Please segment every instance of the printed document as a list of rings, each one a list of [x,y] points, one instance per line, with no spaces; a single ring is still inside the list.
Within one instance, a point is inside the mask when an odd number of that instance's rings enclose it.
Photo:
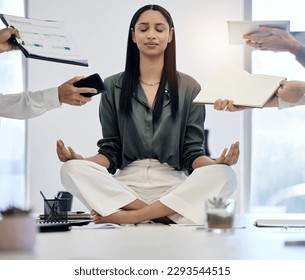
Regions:
[[[81,55],[78,47],[68,32],[65,27],[64,22],[60,21],[43,20],[26,18],[1,14],[1,19],[6,26],[10,26],[18,29],[21,37],[21,39],[16,42],[26,57],[65,63],[88,66],[88,60]]]

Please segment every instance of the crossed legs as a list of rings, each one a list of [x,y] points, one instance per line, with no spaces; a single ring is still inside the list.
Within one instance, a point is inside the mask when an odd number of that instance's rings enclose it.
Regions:
[[[175,214],[176,212],[170,208],[166,206],[159,201],[154,202],[151,204],[146,204],[138,199],[133,202],[129,204],[122,208],[122,210],[116,212],[110,215],[104,217],[102,216],[94,210],[91,211],[93,218],[94,223],[98,224],[101,223],[107,223],[128,224],[137,224],[147,220],[152,220],[169,216]]]
[[[206,199],[216,196],[221,196],[225,199],[232,195],[237,185],[236,176],[232,169],[228,166],[219,164],[195,169],[191,175],[186,178],[179,175],[180,173],[170,168],[159,163],[151,163],[144,162],[142,167],[141,162],[134,168],[132,167],[120,177],[113,176],[103,167],[95,163],[84,160],[71,160],[63,164],[61,171],[61,178],[63,186],[81,200],[92,212],[94,223],[138,224],[144,221],[167,217],[178,223],[185,223],[181,218],[186,219],[188,223],[192,223],[201,224],[205,218],[204,203]]]

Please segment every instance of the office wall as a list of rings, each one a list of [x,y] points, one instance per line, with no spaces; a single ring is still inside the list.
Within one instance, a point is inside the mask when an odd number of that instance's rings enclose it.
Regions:
[[[98,72],[103,78],[124,69],[128,27],[131,17],[138,8],[149,3],[154,3],[162,5],[170,11],[174,20],[177,40],[177,64],[180,71],[190,74],[200,82],[204,89],[204,83],[211,71],[219,65],[227,64],[243,68],[243,46],[229,45],[227,37],[227,20],[241,20],[243,16],[243,0],[162,0],[158,1],[94,0],[83,1],[79,0],[28,0],[28,16],[34,18],[63,20],[82,51],[89,58],[89,68],[35,60],[28,60],[28,89],[33,90],[56,86],[76,75],[87,75]],[[38,190],[43,191],[47,197],[51,197],[62,189],[59,176],[60,163],[56,154],[56,140],[61,139],[68,145],[72,146],[77,152],[85,156],[94,155],[97,151],[96,142],[101,136],[101,130],[98,117],[98,109],[99,97],[94,97],[92,102],[83,107],[75,107],[66,105],[27,122],[27,143],[28,151],[27,155],[29,196],[29,204],[35,211],[42,211],[42,200]],[[218,156],[224,148],[229,146],[232,142],[241,140],[242,113],[216,112],[211,106],[207,106],[206,128],[210,129],[209,146],[213,156]],[[79,209],[84,207],[75,200],[74,208]],[[240,176],[240,163],[233,167]]]

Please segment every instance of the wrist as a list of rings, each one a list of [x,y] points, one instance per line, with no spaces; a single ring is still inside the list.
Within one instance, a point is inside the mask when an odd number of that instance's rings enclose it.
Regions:
[[[63,102],[61,96],[61,86],[60,86],[56,89],[58,89],[58,99],[61,105],[62,105]]]
[[[294,40],[289,50],[289,52],[295,55],[296,55],[296,54],[302,46],[298,41]]]

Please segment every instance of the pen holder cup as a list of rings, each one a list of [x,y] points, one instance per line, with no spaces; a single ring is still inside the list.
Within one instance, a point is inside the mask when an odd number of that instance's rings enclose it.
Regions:
[[[214,198],[213,200],[206,200],[206,221],[207,231],[210,232],[220,233],[225,232],[234,232],[234,221],[235,215],[236,203],[234,199],[223,200],[218,198],[218,199]]]
[[[57,198],[53,199],[45,199],[44,202],[44,217],[45,221],[51,222],[62,221],[66,221],[68,217],[68,211],[69,199],[65,198]]]
[[[70,192],[66,191],[59,191],[57,195],[58,198],[63,199],[68,199],[67,206],[67,211],[70,212],[72,208],[73,196]]]

